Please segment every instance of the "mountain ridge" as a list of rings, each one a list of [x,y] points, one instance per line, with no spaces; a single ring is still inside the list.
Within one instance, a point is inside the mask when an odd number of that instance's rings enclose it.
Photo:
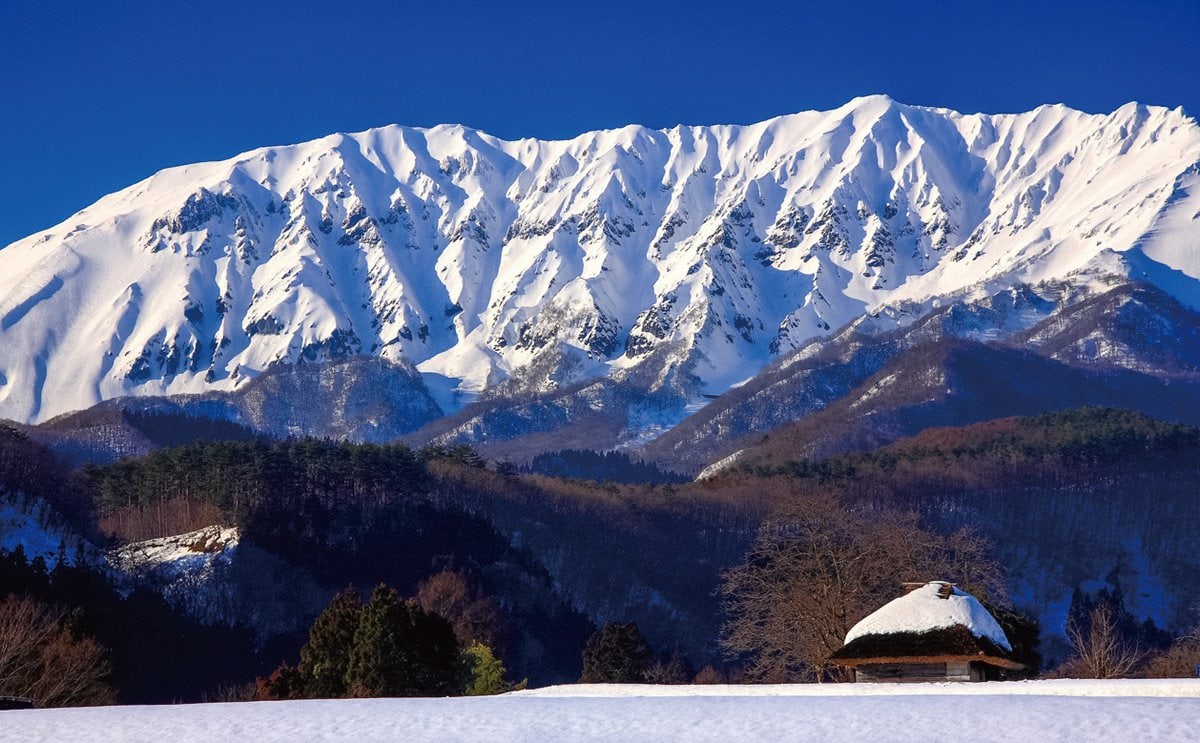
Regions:
[[[760,371],[771,361],[880,307],[900,305],[921,316],[946,298],[1070,275],[1081,286],[1138,272],[1187,303],[1200,303],[1200,254],[1189,234],[1200,196],[1200,127],[1181,110],[1127,104],[1111,114],[1084,114],[1058,105],[1022,114],[961,114],[870,95],[827,112],[801,112],[753,124],[652,130],[634,125],[561,140],[505,140],[456,124],[417,130],[395,125],[288,146],[260,148],[229,159],[169,169],[101,200],[57,226],[0,250],[0,416],[31,423],[115,397],[233,390],[272,367],[368,355],[415,366],[444,412],[506,387],[544,393],[594,379],[627,382],[670,407],[667,423]]]

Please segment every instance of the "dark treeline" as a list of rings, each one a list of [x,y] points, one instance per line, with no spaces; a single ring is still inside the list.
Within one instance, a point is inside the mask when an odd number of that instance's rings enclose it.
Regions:
[[[426,452],[423,456],[403,445],[337,444],[314,440],[278,442],[248,441],[200,442],[156,451],[141,459],[87,467],[83,473],[98,505],[102,525],[123,538],[142,538],[177,533],[178,528],[164,523],[157,534],[132,533],[133,520],[149,511],[164,514],[164,518],[196,512],[204,515],[192,528],[207,524],[214,508],[222,520],[255,532],[288,531],[296,535],[321,534],[336,538],[339,514],[359,517],[421,492],[428,486],[424,460],[430,456],[456,456],[456,452]]]
[[[588,450],[567,449],[562,451],[539,454],[521,471],[555,477],[576,478],[599,482],[610,482],[628,484],[652,484],[681,483],[689,481],[689,477],[661,469],[655,463],[634,460],[623,452],[599,452]]]
[[[490,518],[465,506],[464,485],[446,485],[445,471],[477,472],[482,482],[506,482],[505,478],[486,469],[485,462],[467,447],[412,449],[403,445],[350,444],[316,440],[272,442],[201,442],[154,452],[144,458],[85,468],[83,479],[97,501],[101,530],[123,541],[174,535],[217,522],[239,526],[241,548],[262,551],[315,579],[330,594],[347,584],[368,585],[387,583],[408,594],[432,574],[449,567],[465,571],[502,599],[511,619],[514,642],[506,663],[518,673],[547,682],[571,679],[578,673],[578,647],[593,629],[590,622],[563,598],[539,560],[497,528]]]
[[[89,465],[84,474],[93,487],[103,517],[124,508],[145,507],[178,498],[197,503],[210,503],[241,524],[257,510],[280,501],[315,501],[326,504],[346,503],[383,504],[421,489],[425,484],[425,470],[422,457],[405,445],[336,444],[315,440],[275,442],[251,441],[198,442],[160,450],[138,460],[123,460],[110,465]]]
[[[1127,466],[1132,460],[1141,468],[1193,466],[1195,461],[1187,455],[1200,451],[1200,428],[1161,422],[1136,412],[1105,408],[1082,408],[1026,418],[1009,418],[961,428],[934,428],[877,450],[820,460],[795,460],[778,465],[750,466],[746,469],[760,476],[782,475],[826,482],[859,479],[884,481],[907,477],[932,477],[939,473],[948,478],[985,482],[992,480],[995,470],[1004,470],[1010,479],[1080,482],[1115,467]]]
[[[1036,530],[1089,523],[1093,537],[1113,536],[1122,529],[1138,527],[1155,533],[1155,541],[1175,538],[1158,532],[1200,519],[1192,497],[1195,479],[1200,472],[1200,428],[1160,422],[1135,412],[1100,408],[1085,408],[1027,418],[1004,419],[962,428],[936,428],[876,450],[820,460],[798,460],[772,466],[748,466],[742,472],[755,478],[783,479],[797,492],[832,493],[849,502],[882,504],[918,510],[954,529],[967,517],[986,530],[998,527],[997,518],[1026,544],[1037,543]],[[1034,511],[1043,513],[1040,519],[1029,518]],[[1130,519],[1128,509],[1142,512]]]

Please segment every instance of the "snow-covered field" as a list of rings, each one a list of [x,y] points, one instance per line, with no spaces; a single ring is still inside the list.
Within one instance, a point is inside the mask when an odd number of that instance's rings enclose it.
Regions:
[[[1200,680],[1052,681],[975,684],[713,686],[676,687],[577,685],[519,692],[497,697],[280,702],[0,712],[0,741],[205,741],[470,741],[730,741],[847,740],[906,741],[1135,741],[1193,741],[1200,726],[1200,684]]]

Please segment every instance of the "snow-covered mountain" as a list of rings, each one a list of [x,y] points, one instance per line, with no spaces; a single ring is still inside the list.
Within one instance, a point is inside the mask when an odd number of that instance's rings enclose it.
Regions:
[[[730,465],[824,457],[855,450],[870,449],[934,426],[959,426],[999,417],[1034,414],[1083,406],[1107,406],[1137,410],[1158,419],[1200,425],[1200,315],[1154,287],[1136,281],[1079,297],[1063,286],[1021,286],[976,301],[948,303],[909,323],[899,316],[867,316],[771,364],[749,382],[726,392],[637,452],[671,470],[712,474]]]
[[[1200,128],[1184,111],[1130,104],[1103,116],[1051,105],[1017,115],[983,115],[908,106],[874,95],[827,112],[804,112],[746,126],[677,127],[663,132],[635,126],[583,135],[568,141],[504,140],[459,125],[417,129],[395,126],[253,151],[228,160],[170,169],[103,199],[60,225],[0,249],[0,416],[31,423],[118,396],[231,391],[275,365],[367,355],[416,366],[442,410],[451,411],[480,395],[546,393],[596,378],[672,395],[679,415],[755,374],[772,360],[885,305],[919,317],[950,298],[983,297],[1019,284],[1064,280],[1083,287],[1133,273],[1192,306],[1200,305]]]

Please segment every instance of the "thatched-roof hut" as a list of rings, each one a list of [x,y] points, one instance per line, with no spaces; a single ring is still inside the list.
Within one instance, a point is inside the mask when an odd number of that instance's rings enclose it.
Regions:
[[[905,595],[893,600],[855,625],[847,634],[842,648],[832,654],[831,660],[839,665],[855,669],[855,680],[869,682],[983,681],[993,669],[1019,669],[1024,666],[1012,659],[1012,648],[1002,628],[978,600],[949,583],[934,581],[916,587]]]

